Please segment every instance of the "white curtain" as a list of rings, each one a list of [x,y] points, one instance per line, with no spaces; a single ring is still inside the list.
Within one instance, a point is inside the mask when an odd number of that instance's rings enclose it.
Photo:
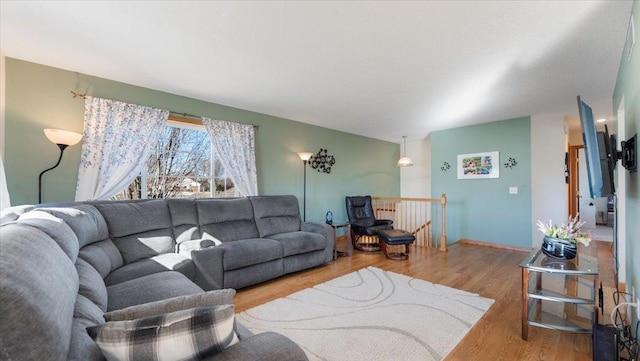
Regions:
[[[85,100],[85,121],[82,151],[75,199],[78,201],[108,199],[121,191],[134,180],[145,166],[158,140],[159,135],[165,125],[170,111],[88,96]]]
[[[0,211],[11,206],[10,201],[10,197],[7,186],[4,168],[3,163],[2,156],[0,153]]]
[[[217,120],[213,120],[209,118],[203,117],[203,123],[211,140],[211,144],[217,152],[224,167],[227,173],[232,179],[237,190],[245,196],[251,196],[258,195],[255,149],[255,140],[254,125],[249,125]]]

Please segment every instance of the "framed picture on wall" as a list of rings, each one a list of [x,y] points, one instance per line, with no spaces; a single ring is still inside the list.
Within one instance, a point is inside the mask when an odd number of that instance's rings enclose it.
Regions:
[[[490,152],[466,154],[457,155],[457,179],[474,179],[499,178],[499,152],[495,151],[496,152]]]

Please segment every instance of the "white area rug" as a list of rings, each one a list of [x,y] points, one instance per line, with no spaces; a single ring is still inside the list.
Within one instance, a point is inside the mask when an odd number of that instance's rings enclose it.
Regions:
[[[303,348],[311,360],[395,360],[410,361],[441,360],[448,354],[495,301],[475,294],[371,267],[369,267],[256,307],[236,315],[237,319],[255,333],[274,331],[289,337]]]

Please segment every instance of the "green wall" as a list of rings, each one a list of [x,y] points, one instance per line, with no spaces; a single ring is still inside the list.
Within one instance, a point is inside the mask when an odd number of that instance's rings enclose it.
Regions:
[[[531,244],[531,146],[530,117],[500,121],[433,132],[431,136],[431,156],[432,194],[437,197],[444,192],[447,196],[447,235],[449,243],[454,243],[461,239],[467,239],[529,248]],[[500,177],[491,179],[457,179],[456,163],[458,154],[499,151]],[[504,166],[510,156],[518,162],[514,168],[508,168]],[[440,170],[444,162],[450,163],[451,167],[447,172]],[[518,187],[518,194],[509,194],[509,187]]]
[[[639,40],[640,36],[639,32],[640,26],[640,2],[636,0],[633,5],[632,12],[635,22],[635,32],[636,44],[629,62],[628,57],[630,43],[626,44],[621,58],[619,71],[613,97],[613,110],[615,115],[624,97],[625,123],[625,133],[627,138],[639,132],[640,128],[640,48]],[[619,239],[618,242],[625,242],[626,248],[626,265],[620,265],[626,269],[626,280],[619,280],[626,283],[628,290],[635,286],[636,296],[640,290],[640,225],[638,221],[640,217],[640,176],[638,172],[632,174],[625,171],[626,183],[626,214],[621,214],[617,217],[624,217],[626,229],[626,239]]]
[[[336,162],[330,174],[321,174],[310,168],[307,169],[307,221],[322,221],[327,210],[333,211],[335,220],[345,220],[344,195],[369,194],[384,196],[400,196],[400,171],[395,164],[400,155],[399,145],[258,113],[225,106],[46,66],[6,57],[6,87],[5,168],[12,205],[37,203],[38,173],[56,163],[59,152],[57,147],[45,138],[43,128],[57,128],[79,132],[83,131],[84,103],[81,98],[72,99],[70,91],[137,104],[155,107],[217,119],[257,125],[256,146],[259,189],[260,195],[294,194],[301,200],[303,192],[303,165],[296,152],[305,151],[316,152],[321,148],[328,149],[328,153],[335,156]],[[81,148],[79,144],[66,149],[61,166],[43,175],[43,203],[74,200]]]

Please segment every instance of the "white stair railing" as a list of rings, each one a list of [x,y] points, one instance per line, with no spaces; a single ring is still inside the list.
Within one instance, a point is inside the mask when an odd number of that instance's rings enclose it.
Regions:
[[[442,251],[447,251],[446,224],[446,195],[442,194],[441,198],[412,198],[390,197],[372,197],[372,201],[376,219],[390,219],[394,221],[394,228],[405,230],[413,234],[416,238],[415,245],[438,248]]]

